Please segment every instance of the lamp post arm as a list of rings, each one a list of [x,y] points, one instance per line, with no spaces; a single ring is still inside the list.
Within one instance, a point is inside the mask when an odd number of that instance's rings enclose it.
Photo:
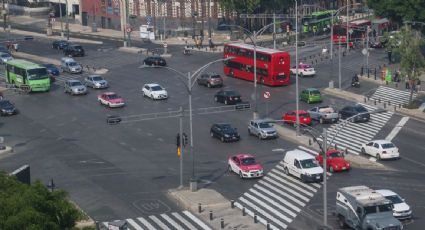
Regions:
[[[138,68],[163,68],[171,71],[178,74],[179,75],[180,75],[177,79],[181,81],[184,85],[187,91],[190,93],[190,91],[189,87],[186,82],[181,79],[180,77],[184,78],[185,79],[187,78],[187,74],[185,74],[173,68],[166,66],[159,66],[155,67],[147,66],[143,66]]]
[[[229,58],[224,58],[215,60],[208,63],[201,67],[197,70],[191,75],[191,80],[195,78],[195,80],[198,76],[200,74],[208,67],[213,64],[217,62],[230,60],[234,58],[235,57],[227,57]],[[195,82],[194,80],[190,85],[187,86],[191,88],[194,86]]]

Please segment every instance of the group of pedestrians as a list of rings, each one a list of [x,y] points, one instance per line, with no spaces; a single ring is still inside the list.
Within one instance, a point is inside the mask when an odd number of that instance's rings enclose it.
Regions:
[[[19,44],[17,43],[13,43],[9,42],[6,44],[6,48],[11,52],[18,52],[19,46]]]
[[[414,80],[408,80],[406,77],[405,88],[409,90],[413,89],[414,92],[418,93],[421,89],[421,83],[420,79]]]

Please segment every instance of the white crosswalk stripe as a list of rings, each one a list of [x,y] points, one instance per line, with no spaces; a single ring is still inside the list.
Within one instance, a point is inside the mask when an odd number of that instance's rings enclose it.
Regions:
[[[251,188],[235,201],[235,206],[241,209],[245,209],[246,213],[250,216],[256,215],[259,222],[265,225],[269,223],[271,229],[286,229],[293,221],[315,194],[321,187],[321,183],[304,183],[294,177],[284,174],[282,165],[283,161],[278,164],[262,178]],[[299,146],[299,149],[303,150],[314,156],[317,155],[317,151],[305,147]]]
[[[336,144],[339,149],[347,149],[348,153],[355,154],[359,155],[360,151],[361,145],[373,139],[388,121],[392,117],[393,113],[388,111],[381,113],[372,113],[371,116],[370,121],[363,123],[358,123],[348,122],[344,125],[340,123],[334,124],[328,129],[328,133],[327,142],[333,146]],[[363,106],[369,111],[373,111],[378,109],[372,106],[359,103]],[[321,137],[318,138],[318,140],[323,141]]]
[[[145,218],[146,217],[129,218],[125,219],[127,226],[129,230],[170,230],[174,229],[179,230],[201,230],[199,229],[208,230],[212,229],[198,218],[188,211],[184,211],[180,213],[176,212],[171,213],[164,213],[157,215],[151,215]],[[108,228],[109,222],[101,222],[103,225]],[[115,220],[110,222],[115,222]]]
[[[381,102],[386,102],[390,101],[393,104],[405,104],[409,102],[410,95],[410,91],[407,90],[405,91],[392,88],[383,86],[379,86],[378,88],[372,96],[371,98],[372,100],[376,99],[377,100],[381,99]],[[413,99],[416,98],[417,94],[413,92]]]

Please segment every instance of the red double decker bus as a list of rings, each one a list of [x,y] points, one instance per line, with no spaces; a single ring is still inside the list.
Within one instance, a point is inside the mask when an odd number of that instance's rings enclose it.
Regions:
[[[361,20],[357,20],[349,22],[349,39],[350,43],[357,40],[364,39],[367,29],[367,27],[371,25],[371,20],[362,19]],[[339,44],[337,43],[346,44],[347,40],[346,33],[347,35],[347,27],[345,23],[342,24],[333,26],[333,30],[332,39],[334,44]]]
[[[267,48],[260,47],[256,46],[256,60],[257,82],[271,86],[275,86],[290,85],[290,56],[288,52],[279,51]],[[224,74],[233,77],[251,81],[254,81],[254,46],[249,44],[238,43],[224,44],[224,58],[231,57],[235,57],[224,64]]]

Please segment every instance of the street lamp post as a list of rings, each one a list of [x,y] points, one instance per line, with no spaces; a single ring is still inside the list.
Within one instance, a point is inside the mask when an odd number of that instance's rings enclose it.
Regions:
[[[173,68],[167,66],[163,66],[160,68],[164,68],[174,72],[184,78],[187,78],[187,83],[185,84],[187,92],[188,92],[189,106],[189,117],[190,139],[190,150],[192,161],[192,172],[190,181],[190,185],[191,191],[196,191],[197,189],[197,180],[195,172],[195,160],[193,134],[193,121],[192,98],[192,89],[197,81],[193,81],[193,79],[195,79],[207,68],[211,65],[217,62],[230,60],[234,58],[232,57],[226,57],[228,58],[223,58],[212,61],[206,64],[195,71],[193,73],[189,72],[185,74]]]
[[[343,89],[341,88],[342,82],[341,83],[342,79],[341,81],[342,76],[341,71],[341,38],[339,37],[338,55],[338,78],[339,90]]]
[[[298,55],[298,7],[297,0],[295,0],[295,45],[295,53],[296,75],[295,73],[296,81],[296,91],[295,95],[296,103],[296,112],[297,110],[296,117],[296,135],[299,136],[300,132],[300,127],[299,112],[298,114],[299,108],[299,102],[298,98],[299,94],[299,82],[298,76],[299,72]]]
[[[69,19],[68,15],[69,13],[68,4],[68,0],[65,0],[66,8],[66,26],[67,36],[67,40],[69,40],[69,31],[70,33],[69,28]]]
[[[63,39],[64,35],[63,24],[62,9],[61,0],[59,0],[59,8],[60,18],[61,32],[61,36]]]
[[[350,7],[349,2],[349,0],[347,0],[346,3],[347,10],[346,13],[346,49],[348,52],[349,48],[349,30],[348,32],[349,28],[349,8],[350,10],[349,5]]]

